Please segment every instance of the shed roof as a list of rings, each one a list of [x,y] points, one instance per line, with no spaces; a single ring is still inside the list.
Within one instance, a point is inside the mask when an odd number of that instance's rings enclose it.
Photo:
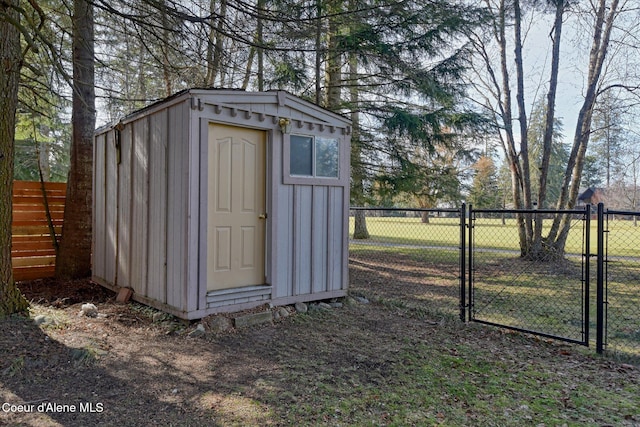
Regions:
[[[347,117],[305,100],[286,91],[278,90],[259,92],[252,92],[239,89],[204,88],[192,88],[183,90],[163,99],[157,101],[143,108],[130,113],[119,120],[96,129],[96,133],[101,133],[114,127],[119,123],[126,123],[137,119],[145,115],[151,114],[157,110],[166,108],[172,104],[182,102],[187,99],[192,98],[192,108],[202,108],[200,103],[204,103],[223,106],[244,105],[258,105],[273,104],[294,109],[312,117],[319,122],[341,127],[349,127],[352,123]]]
[[[580,193],[578,197],[578,200],[582,201],[590,199],[593,195],[595,190],[590,187]]]

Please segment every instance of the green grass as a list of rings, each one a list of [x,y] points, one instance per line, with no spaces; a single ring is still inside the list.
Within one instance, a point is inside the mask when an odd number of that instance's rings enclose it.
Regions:
[[[600,382],[600,374],[594,376],[590,366],[575,372],[570,367],[581,362],[573,361],[565,367],[551,364],[540,358],[534,347],[528,355],[518,352],[528,345],[524,337],[507,334],[497,348],[487,337],[486,345],[468,341],[455,325],[439,326],[439,332],[450,338],[427,340],[405,335],[396,338],[393,350],[382,345],[374,357],[363,349],[352,348],[351,364],[316,363],[314,378],[300,377],[297,386],[308,393],[290,390],[297,397],[295,406],[290,409],[282,420],[287,424],[298,424],[302,419],[304,425],[383,425],[394,426],[417,425],[444,425],[448,426],[479,425],[494,426],[525,425],[622,425],[638,416],[637,393],[632,383],[613,392]],[[294,363],[289,369],[297,373],[308,368]],[[478,327],[475,333],[484,334]]]
[[[384,246],[376,245],[372,242],[367,241],[363,242],[356,241],[351,243],[349,250],[351,254],[361,254],[365,257],[374,257],[383,256],[391,252],[395,255],[409,259],[418,262],[431,263],[436,262],[449,265],[458,265],[460,260],[459,250],[456,248],[447,249],[443,248],[420,248]]]
[[[422,223],[420,218],[386,217],[367,217],[367,227],[371,237],[367,242],[374,242],[424,246],[458,246],[460,239],[459,218],[431,218],[428,224]],[[501,219],[479,218],[474,221],[474,243],[477,247],[519,251],[518,230],[514,219],[506,219],[504,226]],[[631,242],[640,242],[640,227],[634,227],[632,221],[618,220],[609,222],[609,227],[616,236],[622,236],[626,244],[610,244],[609,255],[614,256],[640,257],[640,245]],[[583,225],[581,220],[574,220],[566,244],[566,252],[572,254],[581,254],[583,250]],[[597,226],[596,221],[592,219],[590,229],[591,240],[590,249],[592,254],[596,253],[597,247]],[[545,220],[543,230],[543,235],[547,235],[552,221]],[[349,234],[353,236],[354,220],[351,216],[349,222]]]
[[[518,235],[514,220],[508,220],[504,226],[500,219],[481,219],[475,221],[474,247],[479,249],[474,255],[474,311],[476,319],[579,341],[584,339],[582,322],[584,306],[581,257],[571,256],[561,262],[530,262],[519,258]],[[424,267],[420,272],[426,274],[421,280],[425,284],[423,300],[433,304],[449,304],[448,311],[456,312],[451,299],[436,299],[429,286],[430,281],[448,280],[449,286],[455,287],[459,284],[454,279],[459,272],[459,220],[454,218],[433,218],[429,224],[422,224],[419,218],[387,218],[369,217],[366,222],[372,238],[363,241],[351,240],[350,255],[360,260],[371,260],[369,268],[386,272],[379,278],[397,282],[417,280],[403,270]],[[631,221],[609,221],[608,246],[609,251],[607,304],[608,320],[607,351],[640,361],[640,261],[640,245],[632,242],[640,242],[640,227],[634,227]],[[567,253],[582,254],[583,226],[582,221],[574,221],[567,243]],[[596,311],[595,298],[596,284],[595,259],[591,261],[591,290],[589,297],[591,346],[594,342]],[[596,252],[596,223],[592,220],[591,251]],[[455,299],[455,288],[449,293]],[[353,218],[349,224],[353,229]]]
[[[42,329],[25,318],[10,318],[0,321],[0,355],[0,390],[3,401],[11,403],[58,396],[58,403],[67,404],[90,397],[104,404],[104,414],[61,413],[39,414],[37,419],[25,414],[0,414],[0,425],[88,425],[92,423],[118,425],[267,426],[612,426],[634,426],[640,422],[640,370],[604,359],[571,345],[471,323],[415,307],[409,294],[375,298],[363,291],[372,303],[347,303],[340,309],[299,313],[275,323],[197,339],[180,334],[168,334],[147,320],[131,325],[118,319],[136,316],[143,320],[142,311],[132,305],[104,306],[117,315],[104,318],[103,329],[89,329],[86,319],[70,322],[65,329]],[[93,331],[108,332],[108,345],[108,357],[99,357]],[[355,273],[352,287],[365,290],[373,277]],[[60,310],[59,318],[75,316],[77,305]],[[378,261],[393,262],[393,255],[379,253]],[[73,349],[69,344],[89,339],[89,343]],[[387,283],[397,289],[406,290],[405,284]]]

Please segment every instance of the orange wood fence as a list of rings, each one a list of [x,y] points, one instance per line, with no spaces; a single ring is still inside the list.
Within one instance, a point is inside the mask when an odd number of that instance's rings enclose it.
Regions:
[[[45,211],[44,199],[40,182],[20,181],[14,181],[13,192],[12,254],[12,262],[15,281],[52,277],[55,271],[55,251]],[[66,189],[66,183],[56,183],[46,182],[45,186],[49,208],[56,236],[59,240],[62,228]]]

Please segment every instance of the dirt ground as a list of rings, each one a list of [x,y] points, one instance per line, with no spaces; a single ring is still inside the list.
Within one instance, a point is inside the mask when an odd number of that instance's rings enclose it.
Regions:
[[[196,338],[192,334],[198,324],[182,322],[136,303],[117,304],[113,293],[87,281],[63,282],[45,280],[21,283],[20,288],[32,304],[30,318],[15,317],[0,322],[0,425],[53,426],[126,426],[288,425],[294,420],[299,425],[340,425],[335,414],[323,414],[312,409],[325,386],[345,393],[345,398],[362,384],[384,384],[398,359],[399,349],[416,344],[438,347],[448,354],[454,354],[458,345],[501,348],[501,356],[516,360],[535,351],[536,361],[561,372],[579,366],[583,378],[605,369],[608,381],[640,384],[640,371],[636,368],[588,356],[567,345],[528,338],[477,325],[465,325],[453,318],[441,318],[394,303],[384,303],[385,288],[395,300],[402,292],[390,282],[386,288],[378,285],[371,303],[347,301],[344,307],[304,314],[296,314],[272,323],[219,333],[211,332],[207,322],[202,322],[207,332]],[[94,303],[100,316],[93,318],[79,315],[83,303]],[[628,425],[637,425],[639,415],[630,410]],[[353,287],[356,293],[368,294],[365,285]],[[414,295],[418,292],[405,284],[403,290]],[[346,415],[342,425],[350,425]]]

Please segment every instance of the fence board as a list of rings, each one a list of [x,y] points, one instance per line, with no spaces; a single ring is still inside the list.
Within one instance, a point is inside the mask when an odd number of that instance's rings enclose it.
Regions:
[[[55,272],[55,253],[46,216],[41,184],[37,181],[15,181],[13,187],[12,257],[14,279],[18,281],[39,279],[53,276]],[[55,233],[58,238],[62,229],[66,188],[66,183],[56,183],[46,182],[45,188]]]
[[[32,221],[39,222],[47,219],[45,209],[38,211],[13,211],[13,222],[27,222]],[[51,216],[52,220],[63,220],[63,211],[50,211]]]
[[[13,203],[19,206],[26,205],[31,205],[42,206],[42,197],[37,198],[39,197],[20,195],[14,195],[13,199]],[[53,195],[49,197],[48,194],[48,202],[50,206],[59,205],[64,206],[65,200],[65,196],[59,196]]]
[[[34,266],[26,268],[24,267],[14,268],[14,280],[19,281],[34,280],[49,277],[53,277],[55,273],[55,266]]]
[[[31,205],[23,204],[19,204],[14,209],[14,216],[18,213],[43,212],[44,212],[44,208],[43,208],[42,204],[35,204]],[[51,204],[50,202],[49,207],[52,214],[62,214],[64,210],[64,204]]]

